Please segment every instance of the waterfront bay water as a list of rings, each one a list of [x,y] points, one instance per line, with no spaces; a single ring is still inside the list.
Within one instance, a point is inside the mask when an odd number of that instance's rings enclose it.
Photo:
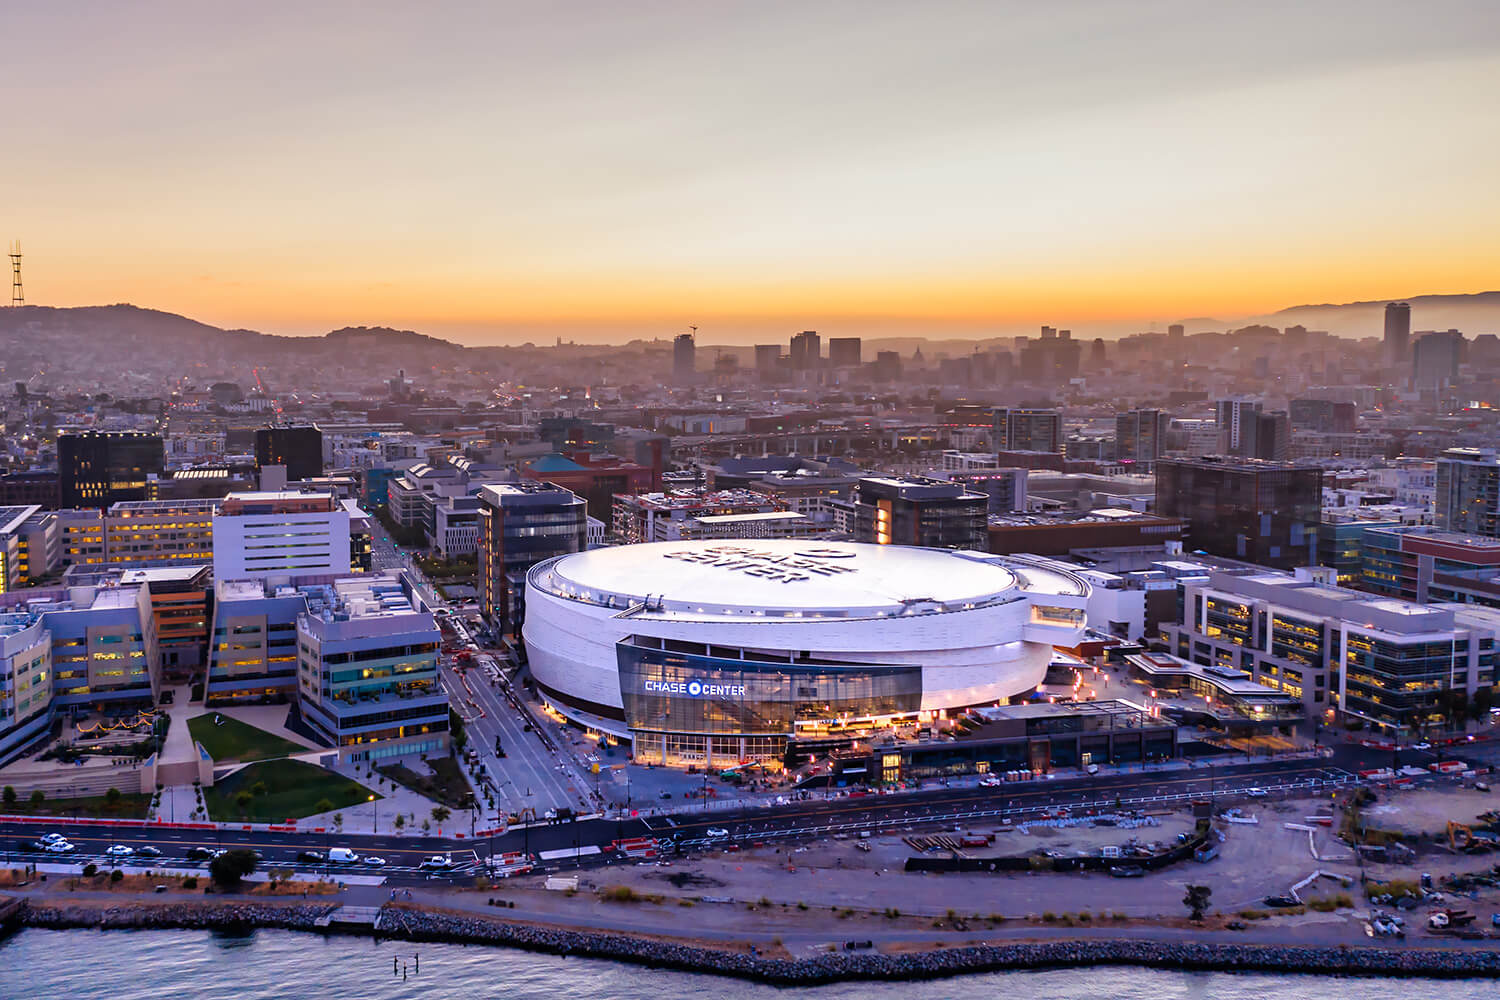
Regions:
[[[1183,973],[1123,967],[996,973],[914,983],[847,983],[794,991],[714,976],[655,970],[637,966],[484,947],[372,941],[361,937],[324,937],[288,931],[258,931],[239,937],[200,931],[52,931],[27,929],[0,944],[0,1000],[63,998],[70,1000],[310,1000],[462,997],[519,1000],[581,996],[594,1000],[628,1000],[639,997],[732,1000],[808,995],[816,1000],[938,1000],[1002,995],[1019,1000],[1234,1000],[1254,996],[1294,1000],[1461,1000],[1495,997],[1500,990],[1494,980],[1362,979],[1259,974]]]

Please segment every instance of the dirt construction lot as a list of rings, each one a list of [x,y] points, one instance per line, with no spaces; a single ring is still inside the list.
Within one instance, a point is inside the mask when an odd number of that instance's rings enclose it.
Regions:
[[[907,873],[904,861],[916,852],[896,834],[871,838],[868,853],[851,841],[831,841],[805,847],[760,847],[737,853],[715,852],[666,865],[642,864],[597,873],[600,884],[626,885],[647,894],[747,903],[764,899],[779,904],[881,911],[895,906],[905,914],[939,916],[951,911],[1012,917],[1089,913],[1139,917],[1181,917],[1187,884],[1209,885],[1214,909],[1221,912],[1260,907],[1266,895],[1284,893],[1316,870],[1349,879],[1357,912],[1365,908],[1358,884],[1362,872],[1380,880],[1416,878],[1422,872],[1481,871],[1500,861],[1500,854],[1461,855],[1435,844],[1424,844],[1410,864],[1360,864],[1351,849],[1333,836],[1339,817],[1330,828],[1308,822],[1317,815],[1331,816],[1327,800],[1255,804],[1242,811],[1255,824],[1215,821],[1223,837],[1220,857],[1207,863],[1184,862],[1141,878],[1119,879],[1104,873]],[[1130,830],[1111,827],[1054,828],[1043,826],[998,831],[992,848],[964,850],[974,856],[1039,853],[1044,850],[1073,854],[1137,841],[1171,843],[1195,824],[1184,811],[1158,817],[1161,825]],[[1490,803],[1482,793],[1437,789],[1396,793],[1371,807],[1369,821],[1391,829],[1444,830],[1448,817],[1471,819]],[[1304,897],[1331,896],[1344,890],[1333,880],[1322,880],[1302,893]],[[1468,904],[1486,911],[1500,907],[1500,893],[1491,892]],[[1307,913],[1306,920],[1350,920],[1351,912],[1336,914]],[[989,834],[995,827],[978,827],[962,831]],[[1288,823],[1314,829],[1286,829]]]

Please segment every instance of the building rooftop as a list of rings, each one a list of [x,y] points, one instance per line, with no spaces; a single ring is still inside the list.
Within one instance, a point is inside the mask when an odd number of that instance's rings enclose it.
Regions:
[[[1022,599],[1030,593],[1079,596],[1088,594],[1088,583],[1059,565],[973,553],[905,546],[772,539],[764,540],[659,542],[590,550],[544,562],[530,572],[527,584],[559,596],[622,609],[640,605],[645,609],[719,618],[761,615],[824,617],[875,617],[964,610],[993,603]]]
[[[762,507],[775,502],[762,492],[742,488],[719,490],[689,488],[671,491],[629,495],[623,494],[616,496],[616,501],[654,511],[709,509],[728,507]]]

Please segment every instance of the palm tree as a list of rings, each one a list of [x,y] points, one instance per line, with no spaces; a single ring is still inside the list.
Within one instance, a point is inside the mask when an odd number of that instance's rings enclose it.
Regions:
[[[431,815],[434,821],[441,823],[448,819],[451,814],[449,809],[440,805],[433,808]]]

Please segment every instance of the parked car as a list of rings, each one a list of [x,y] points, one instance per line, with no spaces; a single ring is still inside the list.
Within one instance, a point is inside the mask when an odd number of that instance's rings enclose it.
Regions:
[[[135,852],[133,848],[127,845],[121,844],[114,844],[107,848],[104,853],[109,856],[122,857],[132,856]]]
[[[1109,872],[1112,877],[1123,878],[1134,878],[1143,877],[1147,874],[1144,868],[1137,866],[1116,866],[1110,868]]]
[[[1258,787],[1252,787],[1245,790],[1246,795],[1253,798],[1259,798],[1264,797],[1268,794],[1265,788]]]
[[[1298,900],[1294,897],[1289,895],[1271,895],[1264,898],[1264,905],[1274,908],[1288,908],[1300,905]]]

